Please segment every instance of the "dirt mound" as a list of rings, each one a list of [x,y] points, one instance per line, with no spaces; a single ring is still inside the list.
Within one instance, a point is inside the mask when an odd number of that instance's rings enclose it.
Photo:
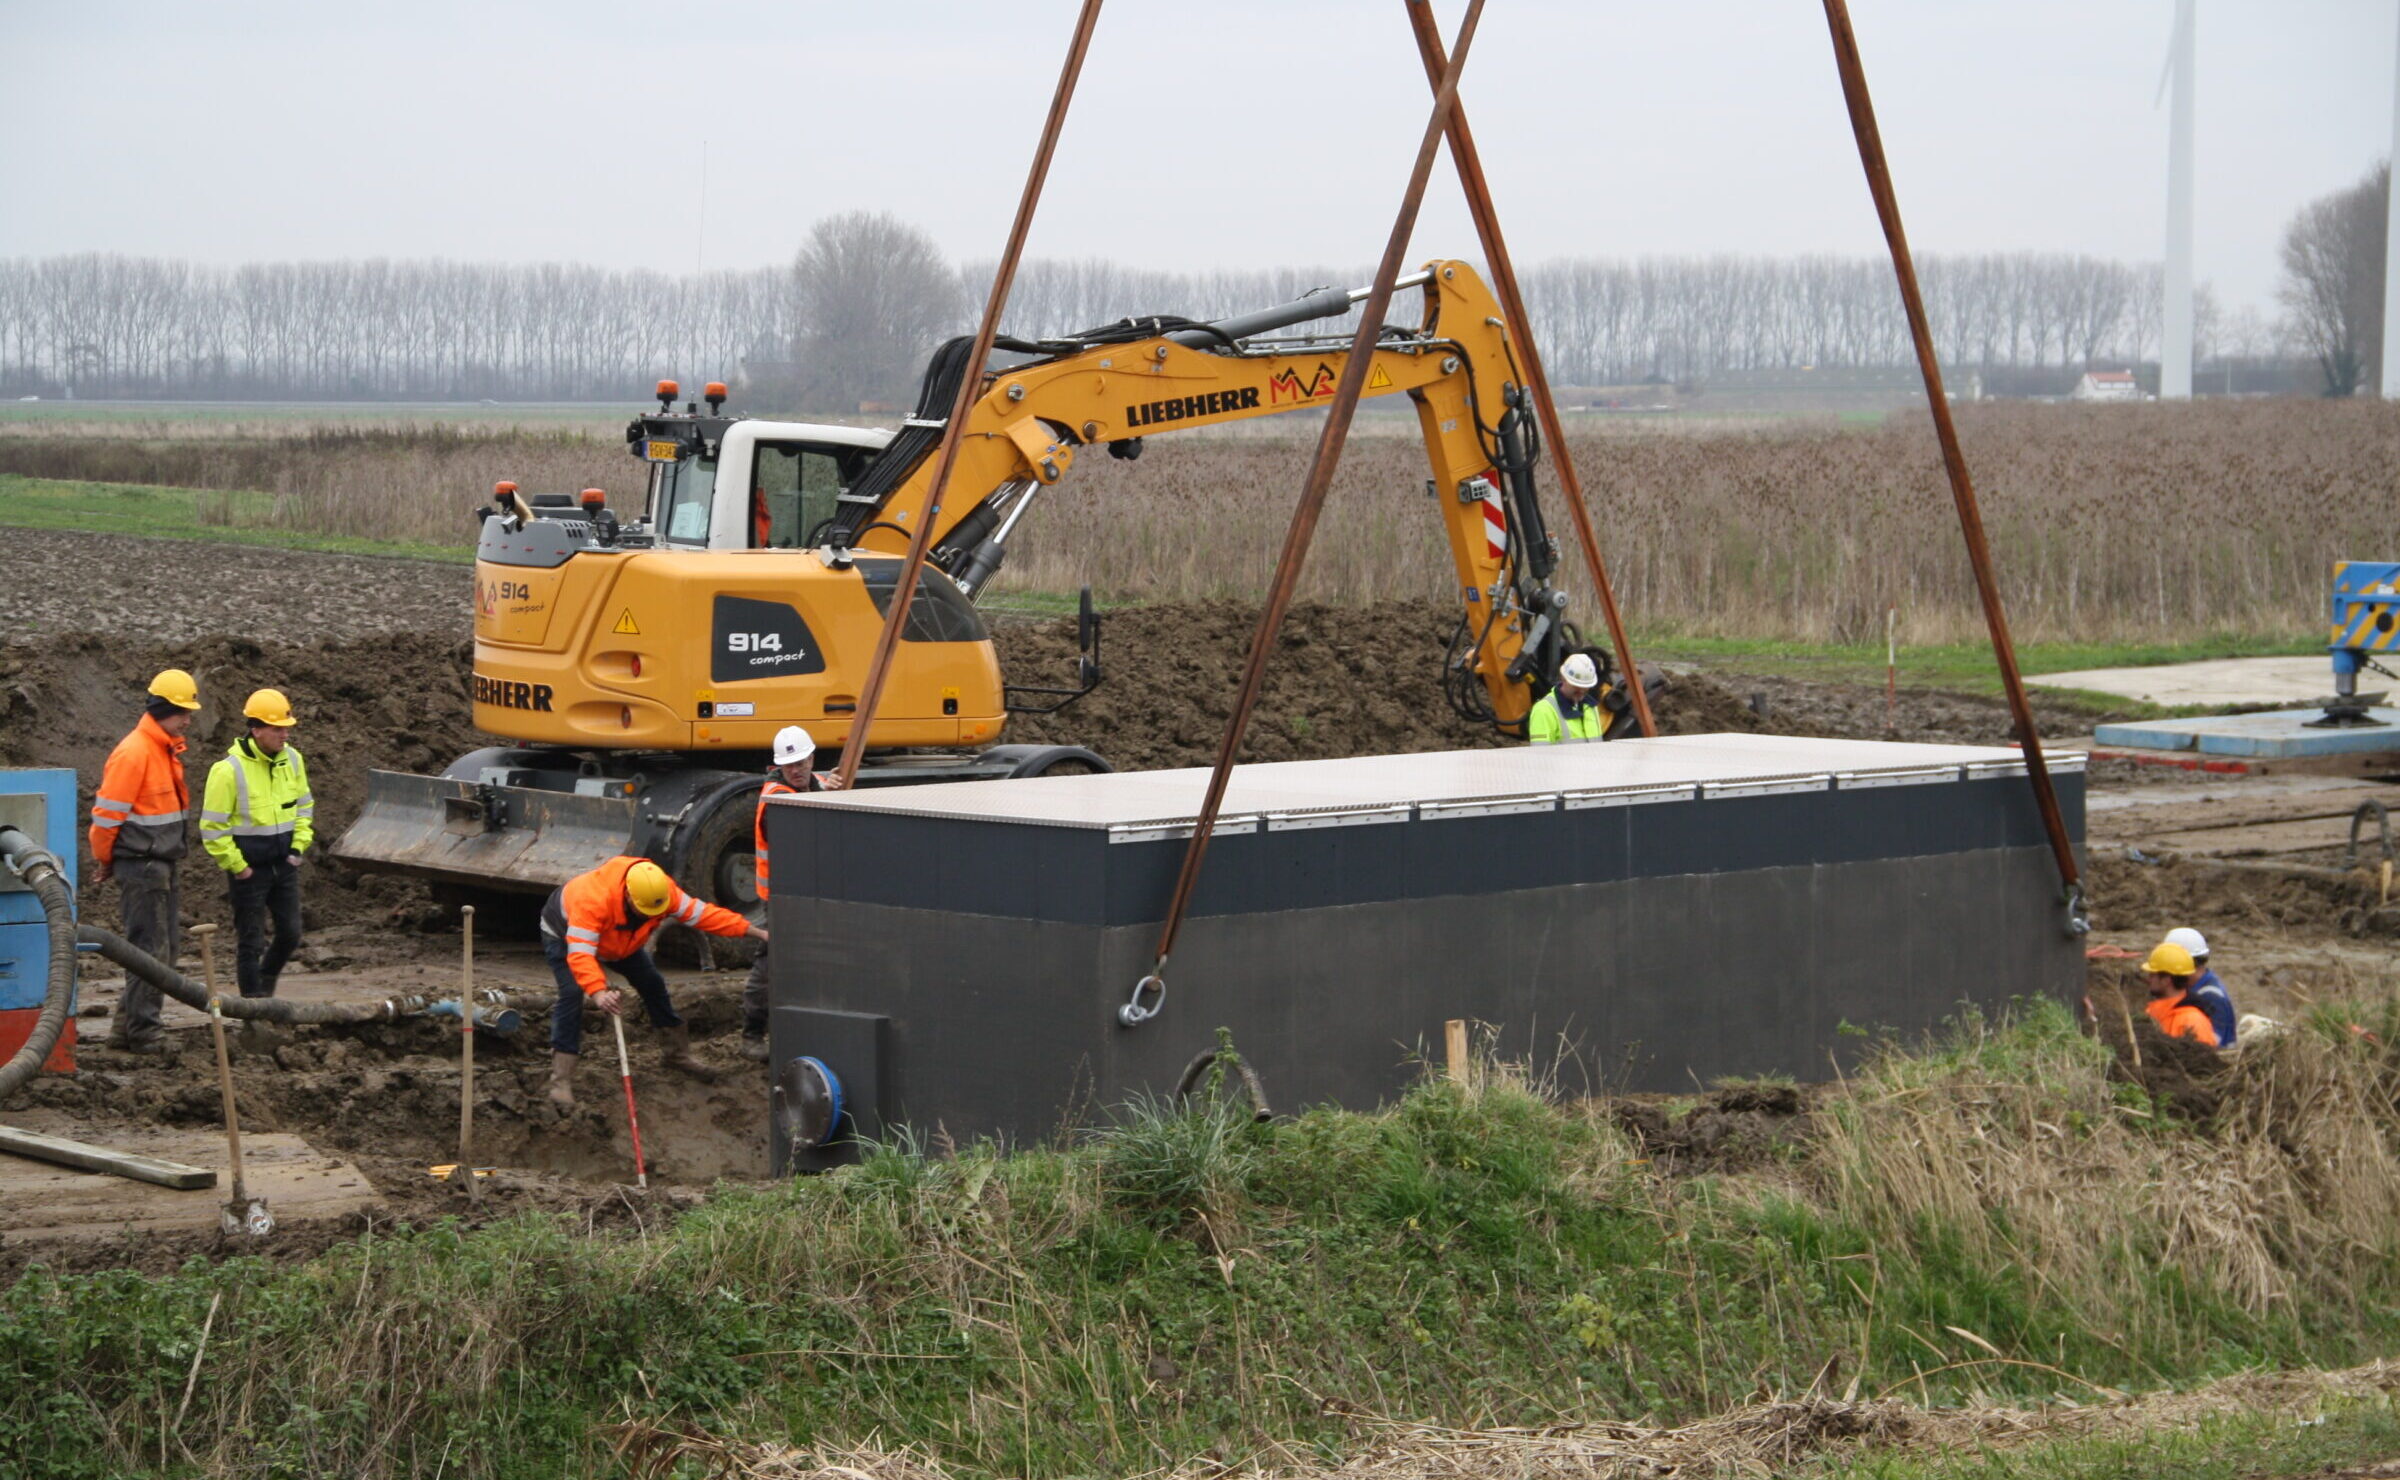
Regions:
[[[273,685],[288,694],[302,723],[293,738],[308,759],[320,849],[339,837],[360,810],[368,768],[434,771],[483,741],[470,724],[466,684],[470,647],[447,635],[402,633],[315,643],[279,642],[220,636],[173,644],[132,643],[88,633],[33,645],[0,646],[0,765],[70,767],[78,772],[80,805],[87,806],[109,751],[136,719],[149,677],[165,666],[192,670],[205,700],[189,737],[185,763],[195,803],[203,790],[207,769],[244,730],[239,706],[253,688]],[[306,895],[312,924],[379,919],[400,896],[383,880],[364,888],[336,867],[320,873]],[[223,911],[222,889],[186,885],[187,912]],[[203,880],[197,858],[187,880]]]
[[[2356,902],[2354,891],[2344,885],[2247,869],[2220,868],[2187,860],[2145,866],[2113,852],[2094,852],[2083,871],[2095,929],[2103,931],[2166,929],[2173,924],[2210,922],[2219,927],[2230,925],[2274,926],[2332,930],[2343,910]]]
[[[1673,1097],[1627,1096],[1606,1103],[1608,1114],[1662,1170],[1687,1175],[1740,1170],[1781,1159],[1809,1135],[1811,1128],[1807,1092],[1795,1085],[1760,1083],[1727,1085],[1688,1106]]]

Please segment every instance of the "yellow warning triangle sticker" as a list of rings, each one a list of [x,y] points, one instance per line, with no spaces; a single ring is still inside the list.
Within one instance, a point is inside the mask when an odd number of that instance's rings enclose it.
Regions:
[[[629,635],[640,635],[640,631],[629,606],[624,610],[611,631],[616,634]]]
[[[1367,389],[1389,388],[1394,383],[1382,365],[1377,364],[1373,367]]]

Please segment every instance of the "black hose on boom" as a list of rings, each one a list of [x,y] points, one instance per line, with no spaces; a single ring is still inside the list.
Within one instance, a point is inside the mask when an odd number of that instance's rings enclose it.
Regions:
[[[43,906],[49,937],[48,981],[42,1010],[27,1041],[0,1069],[0,1099],[6,1099],[38,1072],[63,1034],[76,981],[76,932],[72,895],[58,859],[17,828],[0,826],[0,861],[25,882]]]

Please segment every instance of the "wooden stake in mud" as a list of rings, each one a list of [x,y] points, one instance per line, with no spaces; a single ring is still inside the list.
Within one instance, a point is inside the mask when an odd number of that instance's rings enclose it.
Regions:
[[[629,1059],[621,1014],[611,1014],[625,1100],[627,1106],[630,1135],[637,1176],[637,1187],[647,1189],[646,1168],[638,1123],[638,1115],[630,1073]]]
[[[475,909],[472,905],[462,906],[462,976],[459,1002],[462,1043],[462,1078],[458,1161],[471,1201],[480,1201],[480,1179],[475,1175],[473,1149],[474,1052],[475,1048],[473,975],[473,932]]]
[[[273,1229],[262,1200],[252,1200],[247,1194],[239,1130],[237,1102],[230,1071],[230,1062],[221,1007],[213,966],[213,937],[218,928],[213,922],[194,926],[191,933],[199,938],[203,963],[203,978],[209,1000],[209,1014],[229,1149],[231,1197],[224,1207],[221,1223],[225,1232],[261,1235]]]
[[[1462,1019],[1452,1019],[1445,1022],[1445,1045],[1447,1078],[1454,1083],[1466,1085],[1468,1077],[1468,1045],[1467,1022]]]

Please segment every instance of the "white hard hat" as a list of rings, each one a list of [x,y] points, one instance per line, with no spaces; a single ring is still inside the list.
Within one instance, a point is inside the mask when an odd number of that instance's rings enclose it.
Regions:
[[[815,750],[813,738],[805,728],[796,725],[785,727],[777,732],[773,741],[773,763],[779,766],[805,763],[813,757]]]
[[[1562,682],[1586,689],[1598,686],[1599,678],[1597,667],[1590,655],[1578,652],[1570,655],[1561,663],[1560,678]]]
[[[2165,938],[2166,942],[2183,948],[2196,959],[2209,956],[2209,948],[2203,935],[2195,929],[2184,927],[2170,930]]]

